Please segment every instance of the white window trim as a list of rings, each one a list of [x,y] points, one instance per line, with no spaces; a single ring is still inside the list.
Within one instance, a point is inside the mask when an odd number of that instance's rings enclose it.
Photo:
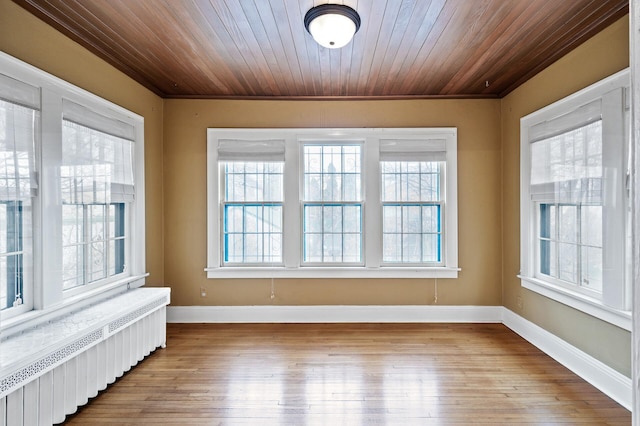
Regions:
[[[34,282],[32,292],[25,298],[31,308],[26,312],[14,313],[0,312],[0,332],[32,326],[53,313],[68,312],[89,303],[93,303],[116,292],[144,285],[144,278],[148,275],[145,270],[145,217],[144,162],[144,118],[134,113],[0,51],[0,72],[15,79],[40,88],[42,103],[40,121],[40,147],[36,147],[36,161],[39,178],[39,196],[34,199]],[[52,149],[52,139],[57,144],[61,143],[62,121],[62,99],[67,99],[84,106],[105,116],[119,120],[135,127],[134,155],[135,207],[129,209],[127,228],[129,239],[127,258],[127,273],[100,281],[98,285],[85,285],[81,290],[63,291],[61,279],[51,280],[52,271],[59,271],[62,263],[62,253],[51,233],[43,232],[51,221],[61,220],[61,202],[58,188],[46,189],[58,184],[58,173],[56,168],[48,166],[43,156],[59,156],[61,152]]]
[[[205,270],[209,278],[457,278],[460,270],[458,266],[457,158],[457,128],[387,128],[291,129],[224,129],[208,128],[207,135],[207,264]],[[242,140],[285,139],[284,212],[286,227],[298,231],[285,233],[283,240],[284,250],[283,254],[284,266],[222,266],[220,247],[221,229],[219,194],[222,189],[218,161],[218,139],[229,139]],[[389,138],[415,139],[419,140],[439,138],[446,140],[445,209],[444,266],[432,267],[422,267],[413,265],[382,265],[382,217],[380,195],[379,140]],[[301,259],[301,168],[301,144],[305,142],[346,142],[361,143],[363,147],[362,183],[364,196],[363,233],[364,266],[316,266],[301,266]]]
[[[619,72],[569,96],[526,116],[521,119],[521,140],[520,185],[521,195],[520,206],[521,228],[521,270],[518,276],[523,287],[578,310],[627,330],[631,331],[631,311],[613,308],[604,304],[600,299],[592,297],[587,294],[536,277],[536,239],[535,206],[530,197],[530,143],[527,130],[534,125],[554,118],[595,100],[616,89],[629,86],[629,69]],[[627,288],[615,288],[618,294],[628,293],[628,285]],[[623,281],[612,285],[625,286]],[[619,254],[623,260],[626,259],[624,252]]]

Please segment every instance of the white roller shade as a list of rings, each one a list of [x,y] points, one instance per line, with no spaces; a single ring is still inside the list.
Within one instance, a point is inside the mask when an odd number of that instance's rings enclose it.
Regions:
[[[380,141],[380,161],[446,161],[446,139],[432,139],[418,140],[408,139],[404,140],[398,139],[384,139]]]
[[[35,145],[37,124],[39,111],[6,101],[0,99],[0,201],[23,201],[37,195],[37,182],[35,170]]]
[[[63,119],[63,142],[62,165],[60,170],[62,199],[64,203],[73,204],[81,204],[123,202],[133,200],[134,190],[133,163],[133,142]]]
[[[220,139],[218,143],[218,157],[219,161],[253,161],[272,162],[285,161],[285,140],[254,140],[250,141],[244,140]]]
[[[123,139],[131,141],[135,141],[135,127],[129,123],[97,113],[92,110],[71,101],[63,99],[63,116],[64,120],[75,123],[94,130]]]
[[[569,113],[559,116],[550,120],[539,123],[529,128],[529,141],[533,143],[540,140],[560,135],[585,126],[601,119],[602,115],[602,101],[599,99],[577,108]]]
[[[602,203],[602,181],[603,177],[602,156],[602,121],[600,120],[545,139],[531,143],[531,181],[530,192],[532,200],[541,202],[576,203]]]
[[[40,110],[41,105],[40,94],[40,89],[2,74],[0,74],[0,99],[36,110]]]

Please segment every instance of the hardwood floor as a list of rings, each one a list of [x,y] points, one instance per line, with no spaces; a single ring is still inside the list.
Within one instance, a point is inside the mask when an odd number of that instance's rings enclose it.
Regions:
[[[168,343],[126,374],[66,421],[70,425],[115,424],[121,425],[158,424],[187,425],[234,424],[249,425],[360,425],[394,424],[411,425],[460,424],[596,424],[631,425],[631,413],[502,325],[494,324],[168,324]]]

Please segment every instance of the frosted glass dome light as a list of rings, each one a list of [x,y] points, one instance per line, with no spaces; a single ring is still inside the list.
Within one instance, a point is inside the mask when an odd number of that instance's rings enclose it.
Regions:
[[[304,19],[305,28],[313,36],[314,40],[322,46],[328,48],[340,48],[349,43],[360,26],[360,18],[357,12],[353,9],[345,5],[327,4],[314,7],[307,12]]]

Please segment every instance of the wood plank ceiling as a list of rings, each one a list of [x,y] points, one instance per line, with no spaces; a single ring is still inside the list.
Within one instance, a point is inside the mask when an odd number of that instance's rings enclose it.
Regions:
[[[287,99],[334,98],[358,99],[452,97],[502,97],[544,68],[628,12],[628,0],[356,0],[334,1],[349,5],[359,12],[363,24],[351,43],[341,49],[325,49],[316,44],[302,24],[307,10],[326,1],[315,0],[13,0],[18,4],[81,44],[162,97],[171,98],[279,98]]]

